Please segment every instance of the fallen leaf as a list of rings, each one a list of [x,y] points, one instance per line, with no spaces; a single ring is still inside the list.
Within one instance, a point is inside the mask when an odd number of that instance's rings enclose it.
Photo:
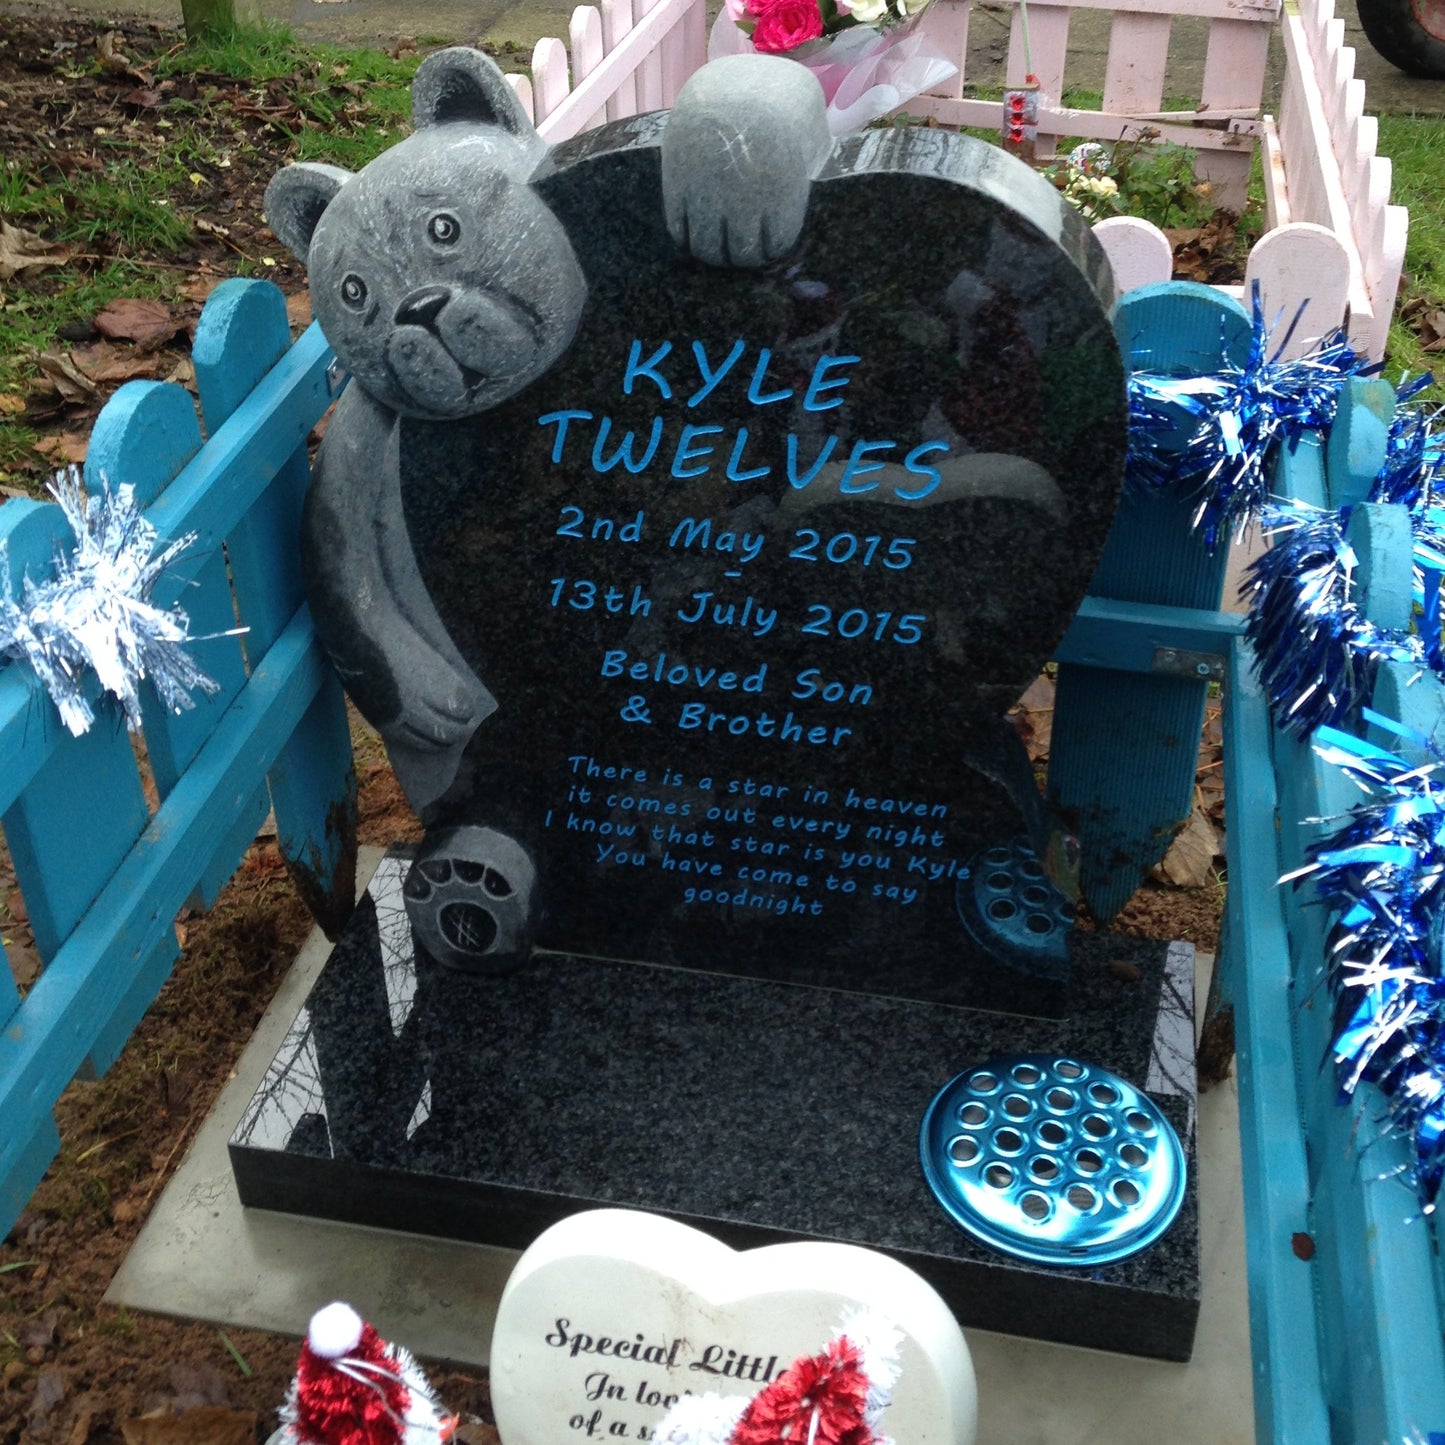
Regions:
[[[61,401],[69,405],[82,404],[94,398],[97,389],[95,381],[76,362],[72,355],[47,350],[36,357],[36,363],[43,376],[58,394]]]
[[[141,70],[134,67],[128,58],[118,48],[120,37],[118,32],[112,31],[101,36],[97,44],[98,58],[103,69],[132,78],[144,84],[149,83],[151,77]]]
[[[206,274],[198,275],[183,285],[182,294],[190,301],[203,303],[221,282],[221,278],[209,273],[211,269],[207,263],[202,261],[197,269]]]
[[[52,1307],[38,1317],[27,1321],[19,1331],[19,1343],[26,1348],[48,1348],[56,1342],[60,1311]]]
[[[1212,865],[1218,849],[1218,834],[1204,812],[1196,807],[1172,843],[1162,862],[1151,875],[1178,888],[1196,888],[1206,886],[1213,877]]]
[[[153,299],[118,298],[107,305],[94,319],[94,328],[103,335],[116,340],[128,340],[149,348],[159,347],[187,326],[185,318],[177,316],[166,303]]]
[[[312,318],[312,310],[308,291],[302,291],[286,297],[286,309],[289,322],[294,334],[304,330],[310,325]]]
[[[1190,245],[1198,241],[1204,234],[1203,228],[1164,228],[1164,234],[1174,249]]]
[[[137,88],[122,98],[122,103],[136,108],[145,110],[162,108],[164,102],[164,97],[161,92],[151,89]]]
[[[131,347],[123,350],[105,341],[72,350],[70,354],[72,360],[89,378],[98,383],[113,383],[136,379],[157,378],[166,362],[164,357],[152,354],[137,354]]]
[[[206,1405],[178,1412],[158,1412],[121,1422],[121,1429],[126,1445],[254,1445],[257,1422],[256,1411]]]
[[[42,1418],[64,1399],[67,1388],[62,1374],[58,1368],[50,1367],[40,1371],[37,1378],[35,1394],[31,1408],[32,1418],[38,1417]]]
[[[46,242],[35,233],[0,220],[0,281],[7,281],[23,270],[48,268],[68,264],[73,254],[72,250],[63,244]]]
[[[13,416],[21,414],[26,410],[25,398],[14,394],[0,394],[0,415],[6,415]]]
[[[457,1445],[499,1445],[499,1435],[495,1426],[479,1422],[460,1425],[452,1438]]]
[[[1025,745],[1031,763],[1045,760],[1049,756],[1054,708],[1055,681],[1047,676],[1040,676],[1033,681],[1009,715],[1009,719]]]
[[[181,357],[163,378],[163,380],[182,386],[190,390],[195,391],[195,375],[193,363],[189,357]]]
[[[72,433],[62,435],[54,434],[39,438],[32,447],[33,451],[50,461],[59,464],[79,464],[84,462],[88,448],[89,433]]]
[[[26,991],[36,982],[41,972],[38,950],[32,945],[15,940],[6,939],[4,949],[16,987]]]
[[[219,1369],[209,1361],[194,1365],[174,1361],[168,1368],[169,1381],[177,1397],[178,1408],[193,1409],[205,1406],[230,1407],[226,1383]]]

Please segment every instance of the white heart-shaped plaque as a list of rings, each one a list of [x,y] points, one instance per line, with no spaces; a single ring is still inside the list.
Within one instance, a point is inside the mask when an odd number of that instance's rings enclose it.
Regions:
[[[899,1445],[973,1445],[978,1404],[972,1363],[962,1331],[939,1295],[915,1273],[886,1256],[851,1245],[822,1242],[788,1243],[739,1253],[697,1230],[660,1216],[621,1210],[597,1210],[570,1217],[545,1232],[520,1258],[499,1302],[490,1358],[492,1406],[503,1445],[561,1445],[581,1439],[647,1441],[673,1401],[685,1394],[755,1395],[799,1357],[823,1351],[845,1312],[862,1305],[888,1318],[901,1332],[900,1375],[881,1426]]]

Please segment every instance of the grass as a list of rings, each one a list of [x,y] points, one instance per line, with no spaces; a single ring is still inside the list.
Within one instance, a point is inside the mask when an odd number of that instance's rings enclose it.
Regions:
[[[175,255],[191,238],[191,224],[159,191],[175,189],[184,183],[188,169],[177,160],[145,165],[124,159],[108,164],[105,171],[34,185],[5,200],[5,215],[58,241],[90,246],[103,242],[136,253],[160,256]]]
[[[1409,207],[1410,219],[1400,306],[1415,298],[1431,300],[1445,307],[1445,198],[1439,179],[1445,172],[1445,119],[1434,117],[1381,116],[1379,152],[1392,161],[1392,201]],[[1387,376],[1394,381],[1402,371],[1416,374],[1445,365],[1439,358],[1423,351],[1417,335],[1397,320],[1392,324],[1387,349]],[[1422,395],[1422,401],[1445,404],[1445,385],[1438,381]]]
[[[19,398],[37,371],[36,353],[57,347],[57,336],[65,326],[86,322],[118,297],[176,299],[183,275],[175,265],[195,241],[191,194],[257,145],[240,118],[247,104],[271,116],[265,152],[359,169],[404,134],[410,117],[410,86],[420,59],[415,54],[399,59],[372,50],[303,45],[285,27],[242,27],[162,57],[148,66],[158,85],[170,81],[184,92],[169,95],[163,110],[96,131],[93,146],[101,167],[76,174],[9,163],[0,167],[0,217],[72,248],[76,254],[68,276],[50,272],[33,284],[18,283],[0,292],[0,398]],[[0,408],[0,480],[32,455],[39,433],[14,411],[14,400]],[[237,256],[233,268],[240,274],[267,274],[256,261]]]

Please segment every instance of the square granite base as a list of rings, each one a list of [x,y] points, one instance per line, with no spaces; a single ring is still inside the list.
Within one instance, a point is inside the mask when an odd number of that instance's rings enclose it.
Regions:
[[[1198,1211],[1195,1185],[1192,948],[1108,935],[1077,935],[1072,1013],[1061,1022],[647,965],[543,953],[513,977],[489,981],[415,961],[400,889],[410,859],[390,853],[297,1017],[229,1145],[243,1205],[521,1248],[560,1217],[599,1205],[649,1209],[690,1222],[741,1248],[798,1237],[840,1240],[886,1251],[930,1280],[966,1326],[1174,1361],[1190,1358],[1199,1304]],[[926,1185],[917,1155],[920,1121],[935,1092],[961,1070],[1000,1056],[1051,1052],[1072,1055],[1143,1087],[1185,1141],[1190,1186],[1178,1217],[1162,1239],[1130,1258],[1094,1269],[1034,1266],[994,1252],[956,1228]]]

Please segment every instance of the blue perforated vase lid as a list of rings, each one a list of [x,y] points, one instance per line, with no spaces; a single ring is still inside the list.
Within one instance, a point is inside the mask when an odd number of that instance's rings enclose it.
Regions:
[[[938,1200],[961,1227],[994,1249],[1037,1263],[1088,1267],[1123,1259],[1158,1239],[1174,1220],[1185,1194],[1185,1159],[1177,1134],[1152,1100],[1118,1076],[1068,1057],[1040,1054],[995,1059],[958,1075],[935,1096],[923,1119],[920,1142],[923,1171]]]

